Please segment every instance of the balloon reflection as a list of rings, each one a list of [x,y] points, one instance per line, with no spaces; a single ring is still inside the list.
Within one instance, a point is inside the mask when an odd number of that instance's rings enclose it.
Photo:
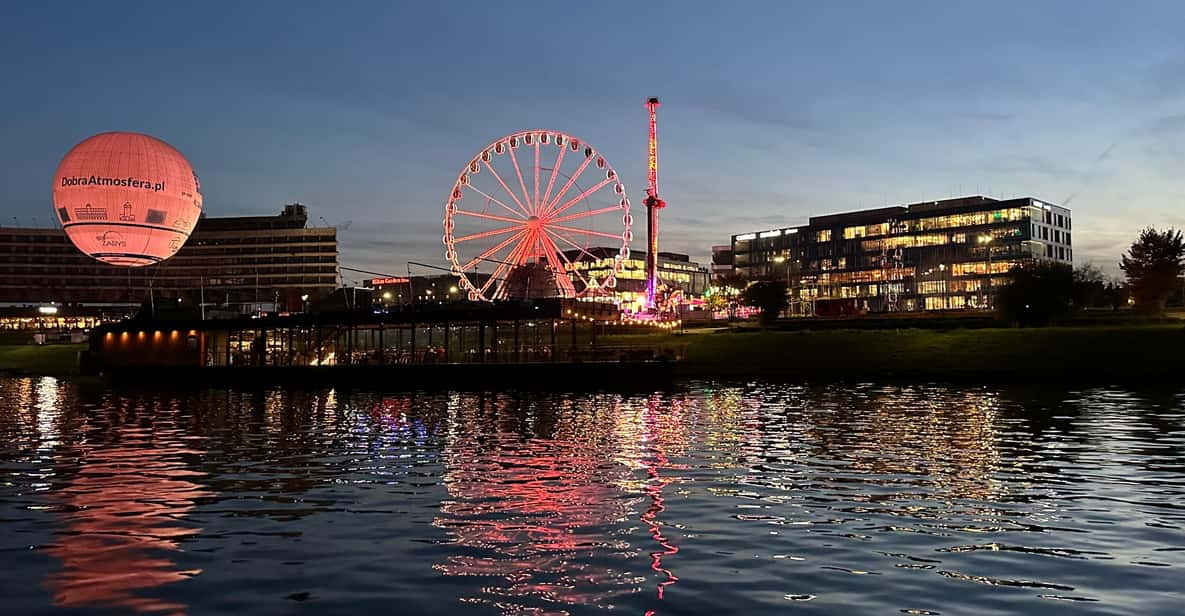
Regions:
[[[73,466],[78,458],[87,461],[72,472],[59,474],[55,487],[65,524],[44,552],[61,560],[62,568],[48,577],[46,587],[51,591],[54,604],[63,608],[104,607],[139,613],[183,614],[187,607],[179,602],[145,596],[144,592],[196,576],[201,570],[181,569],[167,554],[181,550],[180,543],[201,530],[184,524],[185,515],[193,509],[196,500],[212,495],[194,480],[201,474],[188,469],[184,459],[203,453],[184,444],[180,430],[141,427],[146,420],[122,402],[115,424],[100,428],[111,442],[90,444],[83,436],[65,445],[56,457]],[[94,426],[85,421],[75,434],[82,435]]]

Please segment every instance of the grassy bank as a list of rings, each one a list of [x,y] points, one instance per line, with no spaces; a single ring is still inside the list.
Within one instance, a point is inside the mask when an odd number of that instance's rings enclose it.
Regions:
[[[0,373],[15,373],[29,375],[68,376],[78,374],[78,352],[84,349],[85,345],[64,344],[46,345],[41,346],[26,344],[24,345],[0,345]]]
[[[1076,381],[1104,383],[1126,381],[1185,382],[1185,329],[1178,325],[1059,327],[1035,329],[965,329],[938,331],[912,329],[863,331],[847,330],[811,331],[729,331],[679,336],[669,334],[613,337],[605,342],[613,344],[672,344],[681,346],[685,360],[679,370],[687,376],[740,378],[757,376],[783,378],[873,380],[891,378],[967,381]]]

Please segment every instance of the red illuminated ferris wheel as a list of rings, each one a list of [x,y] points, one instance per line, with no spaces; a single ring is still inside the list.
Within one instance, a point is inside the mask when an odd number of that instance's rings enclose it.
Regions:
[[[586,296],[616,286],[616,276],[629,253],[632,220],[629,199],[616,171],[589,143],[553,130],[524,130],[497,139],[478,152],[459,172],[445,206],[444,235],[445,255],[470,300],[487,300]],[[608,246],[617,250],[610,263],[603,263],[604,251],[590,252],[591,248]]]

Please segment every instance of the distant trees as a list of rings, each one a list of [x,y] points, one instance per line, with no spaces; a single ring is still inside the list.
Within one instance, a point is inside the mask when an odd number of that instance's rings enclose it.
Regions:
[[[715,279],[715,285],[706,299],[709,306],[713,311],[726,311],[730,321],[736,318],[741,301],[741,294],[748,284],[748,279],[738,273],[730,273],[717,275]]]
[[[1001,318],[1025,326],[1042,326],[1068,314],[1074,304],[1075,284],[1075,273],[1069,265],[1046,261],[1037,261],[1013,268],[1011,272],[1012,282],[996,293],[996,306]]]
[[[736,289],[738,292],[746,287],[749,281],[745,276],[735,272],[719,274],[715,277],[715,285],[719,287]]]
[[[1162,232],[1149,227],[1142,230],[1139,237],[1121,258],[1120,267],[1127,277],[1136,310],[1149,313],[1159,313],[1163,311],[1169,297],[1177,286],[1177,279],[1185,268],[1185,242],[1180,231],[1170,228]]]
[[[1127,305],[1130,295],[1130,291],[1127,285],[1123,280],[1112,277],[1105,285],[1103,297],[1103,307],[1110,307],[1114,312]]]
[[[1105,295],[1107,287],[1107,278],[1101,270],[1089,262],[1073,269],[1073,288],[1072,297],[1074,307],[1081,309],[1102,307],[1105,303]]]
[[[756,281],[744,289],[741,294],[741,301],[746,305],[756,308],[760,311],[760,322],[768,324],[776,320],[779,313],[783,311],[789,306],[788,289],[784,281],[771,281]]]

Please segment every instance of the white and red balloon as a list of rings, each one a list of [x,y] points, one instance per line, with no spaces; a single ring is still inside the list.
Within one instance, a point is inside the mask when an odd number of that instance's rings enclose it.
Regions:
[[[198,180],[189,162],[172,146],[151,136],[127,132],[108,132],[85,139],[68,152],[59,165],[54,179],[53,194],[55,214],[72,242],[79,250],[100,261],[121,266],[142,266],[160,262],[176,253],[189,237],[201,213],[202,201]]]

